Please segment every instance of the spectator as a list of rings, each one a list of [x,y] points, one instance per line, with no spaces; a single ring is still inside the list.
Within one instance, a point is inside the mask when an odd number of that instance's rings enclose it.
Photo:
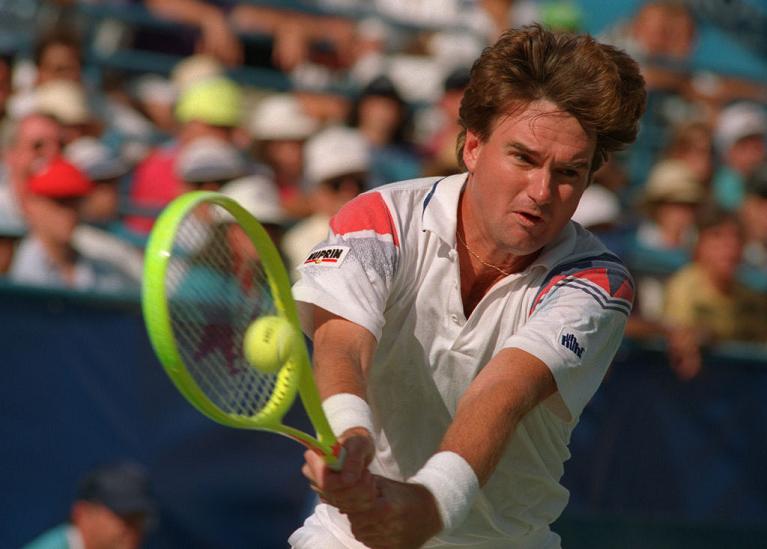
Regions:
[[[737,102],[723,109],[719,115],[714,135],[716,148],[722,164],[715,174],[713,182],[714,197],[719,205],[731,211],[737,210],[743,201],[744,189],[744,181],[756,168],[759,164],[767,160],[767,114],[761,105],[745,102]]]
[[[412,142],[411,114],[408,106],[401,96],[393,82],[387,76],[378,76],[364,87],[356,101],[349,120],[350,126],[357,128],[369,144],[371,157],[369,185],[373,187],[396,181],[416,178],[421,175],[421,162],[415,152]]]
[[[120,215],[120,182],[130,171],[129,166],[101,142],[91,137],[82,137],[71,143],[64,150],[65,158],[84,173],[93,184],[93,189],[82,200],[79,210],[81,223],[75,229],[72,239],[72,244],[76,251],[84,256],[113,266],[116,270],[124,272],[138,286],[141,282],[143,271],[143,256],[137,247],[125,241]]]
[[[597,183],[593,182],[584,192],[572,219],[597,236],[607,247],[611,251],[620,257],[625,257],[626,253],[627,240],[626,231],[621,222],[622,211],[620,202],[615,192]]]
[[[16,248],[20,240],[26,233],[26,228],[24,224],[15,221],[11,219],[0,216],[0,277],[6,274],[11,266]]]
[[[22,549],[138,549],[155,517],[157,509],[149,488],[149,480],[142,468],[133,463],[119,463],[100,467],[90,472],[80,481],[75,498],[71,506],[69,522],[46,532],[28,544]]]
[[[179,294],[193,297],[202,295],[217,296],[216,300],[224,299],[240,307],[248,292],[262,290],[252,287],[253,282],[261,283],[264,279],[260,260],[251,240],[230,214],[216,207],[211,217],[210,211],[195,211],[195,219],[203,224],[205,240],[193,244],[186,271],[179,287]],[[219,192],[233,199],[260,222],[279,251],[285,217],[280,204],[277,188],[271,180],[261,175],[252,175],[229,182]]]
[[[728,340],[758,342],[767,342],[767,304],[765,295],[749,289],[737,281],[737,272],[741,263],[744,243],[743,228],[734,214],[718,209],[710,209],[702,212],[697,225],[698,238],[695,247],[693,263],[674,274],[667,284],[664,308],[664,320],[671,329],[669,341],[672,363],[681,379],[689,379],[697,375],[701,367],[700,345]]]
[[[37,70],[36,81],[38,85],[55,80],[68,80],[80,83],[82,76],[81,42],[78,32],[73,29],[66,27],[56,27],[42,35],[35,46],[33,61]]]
[[[136,168],[129,194],[129,207],[136,212],[126,216],[126,226],[137,235],[147,235],[159,210],[184,190],[183,183],[178,177],[175,168],[176,161],[183,146],[196,138],[205,136],[217,138],[233,143],[237,140],[237,133],[242,114],[242,92],[239,86],[225,77],[214,77],[195,82],[182,93],[176,105],[176,116],[179,122],[178,132],[169,143],[155,148]]]
[[[464,91],[469,81],[470,68],[461,67],[454,70],[445,78],[443,86],[443,93],[435,107],[426,112],[421,120],[427,135],[424,139],[423,147],[426,158],[423,176],[449,175],[461,172],[456,155],[456,140],[460,130],[459,119],[459,110]]]
[[[19,245],[9,272],[9,278],[16,283],[51,287],[106,291],[125,291],[138,289],[136,283],[112,265],[92,258],[82,256],[77,253],[72,242],[75,230],[80,220],[79,210],[82,199],[93,189],[93,183],[75,167],[61,158],[57,158],[28,180],[22,195],[22,207],[29,232]]]
[[[343,127],[332,127],[324,130],[310,139],[305,146],[306,165],[305,170],[307,184],[310,188],[309,195],[314,212],[311,216],[292,227],[285,235],[283,247],[294,275],[296,270],[313,246],[327,237],[330,218],[347,202],[366,189],[371,162],[368,144],[359,131]],[[336,153],[343,150],[343,154]]]
[[[50,115],[60,123],[62,128],[62,142],[66,145],[82,137],[98,137],[102,132],[102,125],[89,105],[88,94],[83,85],[75,81],[59,79],[60,80],[49,80],[39,85],[33,93],[32,101],[32,107],[38,112]]]
[[[767,292],[767,161],[758,167],[746,180],[744,192],[745,196],[739,211],[739,216],[743,225],[745,237],[743,260],[744,266],[742,274],[742,279],[747,285],[763,292]]]
[[[261,100],[254,110],[248,122],[248,129],[253,141],[252,151],[256,159],[262,162],[272,171],[274,181],[278,188],[282,205],[287,215],[293,218],[303,218],[311,213],[311,208],[302,190],[304,142],[319,129],[319,122],[305,111],[302,104],[296,96],[288,94],[275,94]]]
[[[61,153],[61,125],[51,117],[37,113],[31,113],[4,127],[3,142],[2,172],[0,172],[0,216],[8,223],[14,223],[22,227],[24,223],[20,205],[20,197],[27,180],[36,172]]]
[[[246,210],[258,220],[267,232],[277,248],[281,250],[285,224],[287,219],[280,202],[278,190],[273,181],[262,175],[251,175],[228,182],[221,188],[220,192],[236,201]],[[232,240],[239,241],[245,236],[240,234],[231,236]],[[235,231],[231,227],[228,232]]]
[[[634,308],[646,319],[657,320],[661,314],[663,298],[662,293],[666,278],[689,261],[695,237],[695,218],[697,210],[706,201],[706,194],[701,183],[687,165],[677,160],[665,160],[657,164],[652,170],[645,189],[641,207],[644,214],[635,231],[634,242],[628,252],[627,262],[634,271],[637,284],[637,301]]]
[[[63,151],[64,157],[83,172],[94,184],[94,188],[83,200],[81,211],[82,220],[87,223],[105,228],[116,223],[119,219],[120,185],[121,179],[130,173],[130,167],[108,147],[96,138],[86,136],[78,139],[67,145]]]
[[[713,142],[712,130],[705,122],[697,120],[683,122],[672,129],[669,143],[663,154],[664,158],[681,160],[694,172],[698,180],[702,182],[707,189],[710,185],[714,169]]]
[[[7,113],[7,104],[12,92],[13,60],[13,56],[6,54],[0,54],[0,122],[4,121]]]
[[[247,169],[245,161],[239,150],[228,141],[217,137],[203,135],[192,140],[183,145],[176,160],[175,167],[176,176],[182,181],[183,191],[202,190],[219,191],[224,184],[245,174]]]
[[[290,71],[309,58],[313,45],[321,41],[331,44],[336,64],[348,65],[353,55],[355,22],[351,19],[325,14],[315,14],[278,7],[257,5],[239,0],[143,0],[147,7],[158,16],[189,25],[198,31],[193,49],[197,53],[209,54],[230,67],[252,62],[263,64],[262,54],[258,51],[254,59],[248,59],[248,52],[240,38],[239,34],[256,33],[272,36],[272,49],[271,64],[285,71]],[[188,56],[193,51],[177,52]]]

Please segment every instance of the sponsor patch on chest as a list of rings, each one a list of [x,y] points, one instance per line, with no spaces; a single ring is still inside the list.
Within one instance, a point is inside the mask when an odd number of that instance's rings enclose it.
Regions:
[[[348,254],[350,247],[346,246],[329,246],[313,250],[302,263],[301,267],[311,266],[331,267],[336,268],[340,266]]]

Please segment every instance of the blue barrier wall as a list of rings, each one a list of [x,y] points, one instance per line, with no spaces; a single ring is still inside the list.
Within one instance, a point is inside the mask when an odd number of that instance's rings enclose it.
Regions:
[[[300,474],[302,450],[295,442],[272,434],[241,431],[222,427],[204,418],[180,397],[154,358],[135,302],[73,299],[64,294],[20,293],[0,289],[0,346],[2,369],[0,388],[0,440],[4,441],[0,459],[0,548],[17,548],[45,529],[66,519],[77,478],[92,466],[119,458],[129,457],[147,465],[160,503],[161,521],[148,543],[149,548],[285,548],[287,536],[301,520],[309,492]],[[287,418],[295,424],[305,424],[305,418]]]
[[[15,548],[65,518],[77,478],[93,465],[118,458],[132,457],[148,466],[160,504],[161,522],[146,544],[149,548],[286,548],[285,538],[301,520],[310,494],[300,474],[302,447],[280,436],[222,428],[198,414],[177,394],[151,352],[136,300],[103,300],[65,294],[0,288],[0,343],[3,376],[0,385],[0,438],[5,442],[0,457],[0,548]],[[666,367],[663,350],[627,343],[574,433],[564,481],[572,493],[570,506],[557,525],[569,549],[682,547],[764,547],[767,533],[767,412],[763,404],[767,391],[766,354],[724,349],[707,356],[703,375],[689,383],[678,382]],[[308,427],[304,417],[291,417],[287,421]]]

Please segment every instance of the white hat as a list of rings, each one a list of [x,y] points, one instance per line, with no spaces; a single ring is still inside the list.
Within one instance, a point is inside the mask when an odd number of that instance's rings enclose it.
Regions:
[[[726,107],[720,112],[714,134],[715,142],[718,150],[723,153],[742,138],[754,135],[767,135],[767,115],[764,108],[755,103],[747,102],[739,102]]]
[[[126,174],[130,169],[121,158],[99,140],[93,137],[86,136],[77,139],[66,146],[63,153],[68,160],[81,170],[93,181],[101,181],[116,178]]]
[[[300,140],[307,139],[317,130],[319,125],[317,120],[307,114],[303,109],[299,101],[295,96],[288,94],[277,94],[265,98],[260,101],[253,112],[248,123],[248,129],[253,138],[260,140]]]
[[[270,178],[260,175],[252,175],[237,179],[226,184],[221,188],[220,192],[233,199],[262,223],[280,224],[286,221],[286,216],[281,204],[277,187]],[[219,220],[223,222],[233,220],[228,214],[223,214]]]
[[[346,174],[368,171],[370,166],[370,154],[368,142],[359,131],[351,128],[337,126],[325,129],[308,140],[304,148],[305,175],[310,185],[315,185],[324,180]]]
[[[81,84],[68,80],[53,80],[40,85],[34,92],[36,110],[52,116],[64,125],[84,124],[90,122],[93,118],[92,113],[88,106],[85,89]]]
[[[191,183],[201,183],[211,181],[231,180],[244,174],[246,168],[244,159],[237,148],[225,140],[208,136],[204,136],[195,139],[183,146],[175,163],[175,168],[177,176],[184,181]]]
[[[671,159],[662,160],[653,166],[649,174],[644,191],[644,206],[649,207],[660,202],[673,202],[695,204],[701,204],[705,199],[705,190],[700,180],[688,165],[681,160]]]
[[[159,75],[153,74],[147,74],[136,79],[132,86],[134,96],[139,100],[143,102],[158,103],[170,105],[174,103],[178,96],[178,91],[175,85],[169,79]]]
[[[616,222],[619,218],[621,213],[621,209],[619,200],[615,193],[598,184],[591,184],[584,192],[572,219],[586,228]]]

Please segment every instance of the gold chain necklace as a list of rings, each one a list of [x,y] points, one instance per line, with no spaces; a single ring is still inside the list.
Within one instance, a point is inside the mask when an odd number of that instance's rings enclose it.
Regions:
[[[457,229],[456,234],[459,241],[472,256],[484,265],[493,269],[505,276],[508,276],[512,273],[501,268],[484,260],[478,255],[470,249],[458,230]]]

